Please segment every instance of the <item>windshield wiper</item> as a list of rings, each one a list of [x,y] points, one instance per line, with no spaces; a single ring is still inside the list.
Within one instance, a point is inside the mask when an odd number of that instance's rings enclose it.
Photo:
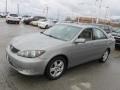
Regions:
[[[57,37],[47,34],[43,33],[45,32],[40,32],[40,33],[45,35],[56,39],[62,40],[64,40]],[[66,41],[65,39],[64,41]]]
[[[46,34],[44,32],[40,32],[40,33],[50,37],[54,37],[52,35]]]
[[[56,37],[48,34],[44,34],[46,35],[53,38],[58,39],[60,39]]]

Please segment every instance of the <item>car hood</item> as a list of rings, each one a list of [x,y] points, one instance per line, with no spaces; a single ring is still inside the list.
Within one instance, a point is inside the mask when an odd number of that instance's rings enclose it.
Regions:
[[[58,45],[60,45],[66,42],[64,41],[63,41],[56,39],[53,38],[40,33],[35,33],[33,34],[34,33],[22,36],[17,37],[12,40],[11,43],[14,47],[20,50],[44,50],[48,48],[54,47]]]
[[[44,24],[49,23],[47,21],[43,22],[44,21],[39,21],[38,23]]]
[[[112,33],[113,37],[114,36],[120,37],[120,33]]]

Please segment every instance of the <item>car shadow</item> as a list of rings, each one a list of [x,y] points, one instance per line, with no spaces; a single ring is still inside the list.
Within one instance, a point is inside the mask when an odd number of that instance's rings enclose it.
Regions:
[[[109,62],[103,63],[105,64],[100,63],[97,61],[93,61],[91,62],[85,63],[71,68],[67,70],[63,76],[59,79],[57,81],[65,80],[72,79],[74,77],[78,77],[84,74],[85,75],[86,75],[97,72],[103,68],[107,66],[109,66]],[[57,80],[50,81],[52,80],[48,80],[44,75],[41,75],[29,76],[23,75],[21,74],[11,68],[9,71],[9,73],[11,73],[12,78],[14,76],[15,79],[17,79],[17,81],[20,81],[24,83],[26,82],[26,84],[29,83],[38,83],[53,82]]]

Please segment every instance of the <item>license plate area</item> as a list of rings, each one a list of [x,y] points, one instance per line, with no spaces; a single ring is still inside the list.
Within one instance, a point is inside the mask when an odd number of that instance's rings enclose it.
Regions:
[[[6,56],[6,57],[10,65],[17,70],[22,71],[22,69],[23,68],[19,67],[19,65],[14,62],[14,60],[7,55]]]

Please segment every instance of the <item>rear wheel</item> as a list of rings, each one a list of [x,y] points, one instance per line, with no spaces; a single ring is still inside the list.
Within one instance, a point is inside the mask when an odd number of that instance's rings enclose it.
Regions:
[[[110,51],[107,49],[104,53],[102,57],[99,61],[103,63],[105,63],[108,59]]]
[[[48,63],[45,74],[48,79],[53,80],[60,78],[65,71],[66,69],[66,61],[63,57],[59,56],[60,57],[56,57],[54,58]]]

